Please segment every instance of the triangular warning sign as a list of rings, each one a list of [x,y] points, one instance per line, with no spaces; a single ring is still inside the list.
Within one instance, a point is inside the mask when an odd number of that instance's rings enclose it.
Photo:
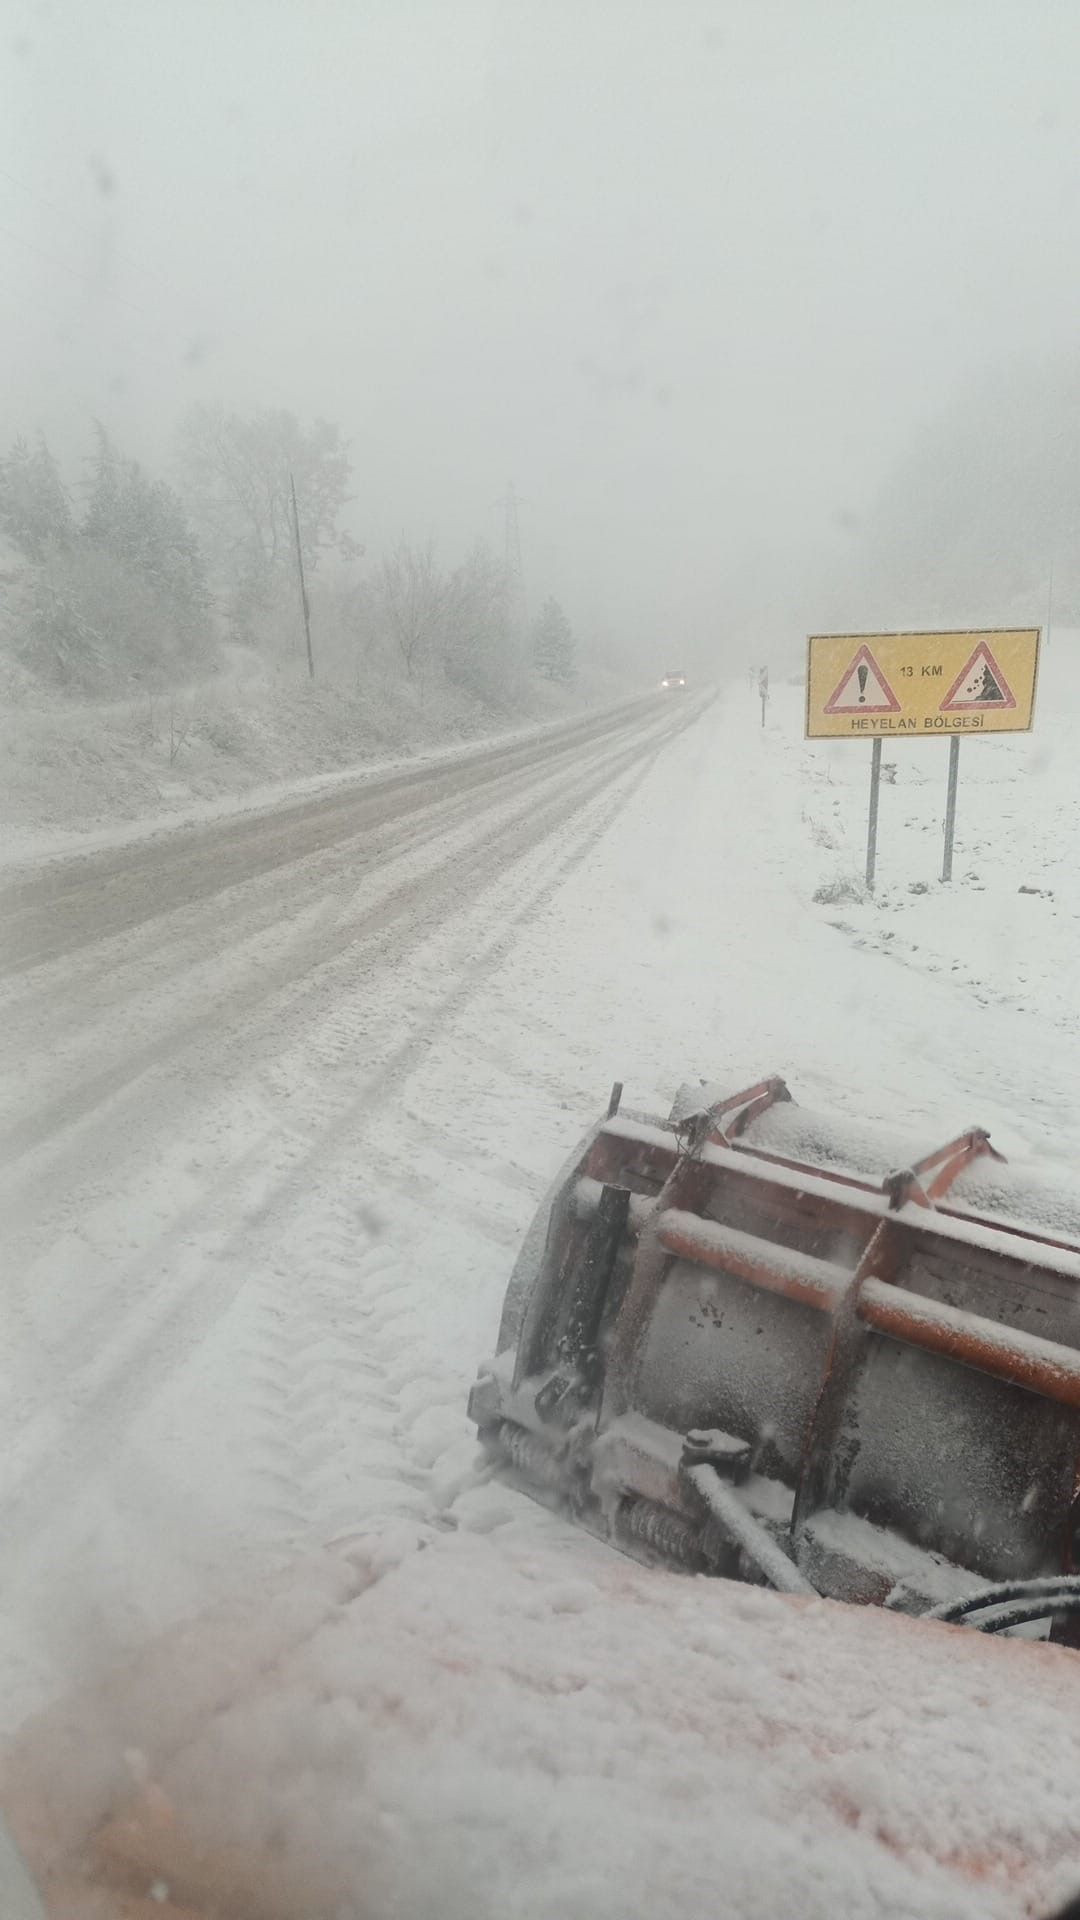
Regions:
[[[1016,700],[1008,683],[986,642],[980,642],[972,654],[941,706],[941,711],[951,711],[996,708],[1003,710],[1016,707]]]
[[[826,715],[895,713],[901,710],[900,704],[876,662],[868,646],[864,644],[860,648],[824,709]]]

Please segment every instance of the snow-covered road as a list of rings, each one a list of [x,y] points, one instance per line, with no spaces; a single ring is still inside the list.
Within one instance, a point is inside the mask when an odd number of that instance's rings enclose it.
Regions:
[[[670,1648],[649,1667],[651,1581],[513,1495],[477,1482],[464,1402],[477,1360],[490,1352],[511,1258],[543,1189],[618,1077],[632,1105],[662,1108],[691,1073],[740,1085],[777,1070],[809,1104],[896,1122],[929,1145],[976,1121],[1011,1155],[1080,1164],[1079,811],[1074,795],[1066,652],[1048,657],[1037,739],[978,744],[964,754],[956,883],[937,884],[944,748],[913,745],[884,790],[879,894],[813,903],[818,886],[859,872],[867,755],[801,742],[799,688],[778,686],[763,730],[752,690],[639,708],[511,744],[16,877],[6,906],[2,995],[6,1076],[0,1118],[7,1402],[0,1426],[0,1519],[9,1548],[0,1606],[0,1690],[7,1724],[228,1595],[252,1594],[313,1547],[382,1538],[406,1562],[375,1620],[399,1701],[428,1633],[460,1634],[461,1591],[490,1596],[492,1634],[512,1634],[524,1608],[544,1671],[587,1658],[567,1615],[626,1599],[626,1655],[642,1675],[639,1704],[611,1738],[645,1747]],[[834,1833],[813,1869],[824,1877],[802,1912],[1020,1914],[1015,1862],[989,1905],[967,1904],[938,1875],[948,1837],[926,1869],[937,1905],[886,1875],[852,1906]],[[760,1659],[739,1622],[768,1623],[768,1596],[703,1599],[684,1581],[673,1599],[701,1651],[722,1616],[733,1699],[772,1714],[740,1663]],[[553,1882],[532,1886],[520,1913],[608,1911],[595,1891],[583,1907],[559,1892],[580,1883],[552,1840]],[[1071,1813],[1048,1811],[1042,1889],[1073,1884]],[[952,1819],[969,1790],[944,1745],[941,1769],[903,1811],[909,1836],[948,1787]],[[513,1843],[462,1781],[462,1817],[490,1830],[475,1884]],[[400,1867],[426,1781],[406,1790],[383,1840]],[[626,1764],[616,1827],[658,1790],[645,1759]],[[483,1711],[448,1705],[445,1739],[485,1740]],[[995,1765],[992,1731],[967,1754],[976,1782]],[[501,1737],[513,1749],[513,1703],[500,1676]],[[625,1879],[613,1871],[609,1911],[629,1911]],[[482,1912],[463,1882],[446,1911]],[[428,1544],[417,1573],[400,1534]],[[611,1773],[598,1737],[590,1779]],[[395,1593],[410,1625],[394,1643]],[[709,1912],[704,1891],[672,1912]],[[886,1744],[903,1749],[902,1714]],[[785,1671],[799,1669],[794,1628]]]
[[[410,1086],[636,790],[659,754],[702,710],[700,703],[635,707],[94,855],[57,860],[13,878],[3,897],[0,1177],[8,1373],[0,1513],[18,1575],[5,1585],[3,1651],[19,1670],[0,1674],[5,1716],[109,1654],[115,1636],[171,1618],[293,1544],[379,1511],[418,1505],[439,1425],[427,1375],[394,1334],[406,1248],[393,1196],[407,1195],[417,1220],[435,1222],[431,1146],[442,1172],[480,1153],[449,1073],[430,1114],[411,1102]],[[509,1246],[517,1221],[497,1196],[533,1184],[499,1161],[495,1202],[479,1204]],[[438,1211],[476,1217],[476,1201],[442,1193]]]

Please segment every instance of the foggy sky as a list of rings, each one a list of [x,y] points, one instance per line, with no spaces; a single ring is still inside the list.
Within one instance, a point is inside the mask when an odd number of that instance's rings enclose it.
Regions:
[[[701,658],[765,609],[799,624],[799,582],[814,561],[841,567],[869,503],[909,441],[970,380],[1000,361],[1061,354],[1074,343],[1080,295],[1080,5],[919,0],[504,0],[131,0],[6,1],[0,130],[0,345],[5,369],[0,436],[43,428],[68,467],[87,449],[95,415],[149,463],[165,462],[176,416],[193,399],[330,417],[354,443],[353,529],[371,553],[401,532],[434,539],[449,559],[479,535],[501,539],[500,495],[511,478],[518,490],[527,587],[559,594],[577,624]]]

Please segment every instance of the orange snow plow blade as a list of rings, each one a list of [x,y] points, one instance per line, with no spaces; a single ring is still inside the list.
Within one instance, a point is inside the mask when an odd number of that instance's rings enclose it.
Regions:
[[[1008,1165],[978,1128],[931,1150],[799,1107],[775,1077],[733,1095],[683,1089],[667,1121],[618,1112],[619,1091],[540,1212],[510,1283],[496,1358],[474,1385],[469,1412],[504,1475],[637,1556],[842,1599],[962,1615],[965,1595],[983,1598],[981,1625],[1004,1630],[1041,1606],[1068,1639],[1080,1600],[1070,1582],[1080,1541],[1080,1203],[1070,1191]]]
[[[344,1579],[318,1582],[319,1601],[296,1569],[260,1592],[226,1624],[209,1617],[147,1646],[132,1663],[28,1722],[4,1758],[0,1800],[42,1900],[13,1901],[0,1856],[0,1914],[13,1920],[379,1920],[442,1913],[654,1916],[671,1912],[670,1806],[677,1810],[676,1845],[696,1861],[677,1903],[686,1916],[713,1914],[719,1885],[731,1915],[803,1915],[810,1885],[822,1915],[1049,1916],[1078,1882],[1074,1782],[1080,1746],[1080,1667],[1065,1650],[1014,1642],[1004,1647],[883,1612],[667,1577],[591,1549],[571,1554],[558,1527],[463,1528],[423,1538],[388,1570],[385,1541],[373,1536]],[[689,1803],[679,1754],[689,1743],[698,1791]],[[522,1859],[529,1864],[528,1901],[519,1904]],[[537,1799],[547,1824],[536,1848]]]

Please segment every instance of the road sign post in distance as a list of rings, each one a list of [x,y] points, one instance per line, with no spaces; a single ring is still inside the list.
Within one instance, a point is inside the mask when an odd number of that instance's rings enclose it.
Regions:
[[[943,879],[950,879],[959,749],[962,738],[1029,731],[1033,724],[1041,632],[1036,628],[810,636],[808,643],[805,732],[808,739],[870,740],[874,745],[867,858],[867,885],[873,887],[877,806],[877,779],[881,740],[948,738],[951,743]]]

